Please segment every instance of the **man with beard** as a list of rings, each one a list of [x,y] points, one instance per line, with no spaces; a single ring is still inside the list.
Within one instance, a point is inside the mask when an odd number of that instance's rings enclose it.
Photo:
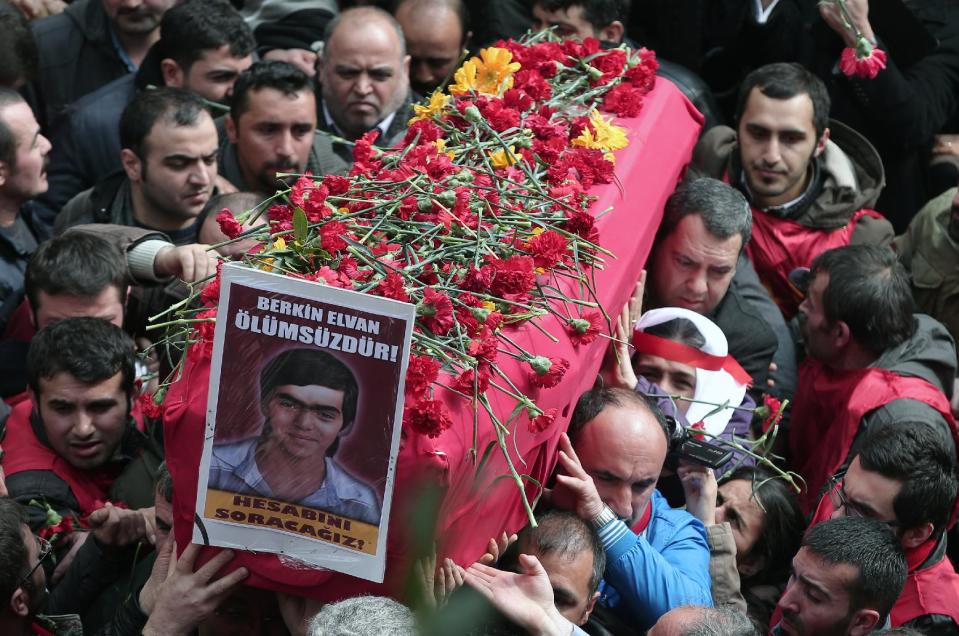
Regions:
[[[371,130],[379,131],[376,143],[385,147],[393,145],[405,135],[411,114],[409,74],[410,58],[407,54],[404,36],[399,23],[388,13],[374,7],[359,7],[343,12],[328,25],[320,72],[322,98],[319,107],[319,128],[352,142]],[[336,144],[333,150],[352,164],[351,149],[346,145]]]
[[[80,0],[73,3],[61,14],[37,21],[33,26],[34,38],[37,44],[40,62],[36,80],[29,87],[28,94],[32,107],[45,131],[53,133],[64,109],[80,97],[127,73],[135,72],[146,56],[150,47],[159,37],[159,25],[163,13],[175,4],[175,0]]]
[[[174,7],[163,16],[160,26],[160,38],[136,73],[128,74],[81,98],[68,108],[53,143],[50,168],[50,189],[37,200],[50,224],[63,206],[78,193],[93,186],[101,179],[122,169],[120,157],[121,148],[117,124],[124,109],[138,92],[152,86],[166,86],[186,89],[212,102],[226,102],[238,75],[252,64],[252,54],[256,46],[249,28],[234,8],[225,0],[189,0]]]
[[[906,428],[927,427],[955,453],[947,394],[951,394],[956,368],[956,348],[943,325],[923,314],[914,314],[908,276],[890,249],[858,244],[834,249],[817,256],[806,279],[796,281],[806,289],[806,297],[799,309],[800,326],[807,355],[800,368],[788,439],[789,459],[792,469],[802,475],[807,485],[799,500],[806,514],[815,506],[825,482],[847,464],[868,432],[886,426]]]
[[[81,317],[58,321],[40,331],[31,342],[27,363],[29,399],[18,404],[13,410],[5,426],[3,467],[10,496],[26,506],[32,500],[44,502],[62,516],[84,517],[100,507],[104,501],[145,502],[148,507],[153,501],[153,479],[143,483],[142,462],[136,461],[150,445],[148,436],[136,422],[133,404],[136,393],[133,340],[118,327],[99,318]],[[30,527],[38,529],[47,525],[47,513],[43,508],[28,506]],[[130,494],[118,495],[122,489]]]
[[[144,228],[163,232],[176,245],[195,243],[204,211],[213,191],[217,173],[218,136],[214,123],[201,98],[183,89],[163,88],[140,93],[124,111],[120,121],[121,159],[125,171],[100,181],[95,187],[75,196],[58,215],[54,229],[57,235],[68,227],[89,223],[110,223]]]
[[[887,525],[874,519],[859,517],[843,517],[816,525],[808,531],[797,554],[793,560],[792,575],[777,608],[783,619],[770,627],[773,636],[859,636],[882,628],[905,582],[907,568],[905,556],[894,535]]]
[[[894,234],[890,223],[871,209],[884,185],[883,168],[876,150],[861,135],[839,122],[829,121],[830,99],[823,81],[797,64],[766,65],[749,74],[742,86],[736,112],[737,130],[719,126],[708,131],[695,148],[693,165],[712,177],[723,179],[741,191],[750,203],[753,216],[752,239],[745,249],[758,275],[787,319],[793,318],[803,297],[789,279],[789,272],[798,267],[808,267],[817,255],[833,247],[851,244],[888,245]]]
[[[269,196],[285,185],[279,173],[302,173],[308,169],[314,174],[345,173],[349,164],[336,158],[330,163],[328,153],[320,154],[317,147],[319,137],[314,133],[317,125],[316,99],[309,76],[287,62],[271,61],[257,63],[241,74],[235,83],[229,114],[217,123],[221,125],[219,166],[220,174],[239,190]]]
[[[410,58],[410,82],[412,89],[422,96],[428,96],[451,78],[463,56],[471,36],[467,9],[463,0],[403,0],[396,3],[394,14],[397,21],[401,24]]]
[[[30,255],[36,250],[39,238],[33,214],[28,202],[47,188],[46,170],[47,156],[51,147],[49,141],[43,136],[30,108],[20,95],[11,89],[0,87],[0,332],[23,298],[24,274]]]
[[[262,496],[313,508],[374,525],[380,521],[380,502],[372,488],[346,471],[335,458],[342,437],[352,429],[356,417],[359,389],[353,372],[342,362],[326,351],[300,348],[284,351],[268,362],[260,372],[260,409],[265,419],[261,434],[255,438],[213,444],[208,487],[233,493]]]

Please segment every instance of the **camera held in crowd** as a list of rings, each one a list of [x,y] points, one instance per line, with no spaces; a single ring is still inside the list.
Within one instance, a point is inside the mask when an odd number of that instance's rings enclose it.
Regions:
[[[716,469],[727,463],[733,457],[733,452],[727,448],[695,438],[695,432],[683,426],[673,417],[666,416],[667,426],[670,433],[669,446],[664,468],[675,471],[681,460],[699,464]]]

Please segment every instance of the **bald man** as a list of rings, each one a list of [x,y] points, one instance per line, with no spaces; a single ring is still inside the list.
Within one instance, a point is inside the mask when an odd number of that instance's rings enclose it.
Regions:
[[[581,396],[570,421],[569,434],[560,440],[558,470],[551,500],[555,506],[574,512],[598,532],[607,560],[600,604],[610,609],[619,619],[646,631],[671,609],[684,605],[711,605],[708,545],[704,526],[686,511],[671,509],[663,496],[655,489],[669,446],[669,428],[659,408],[634,391],[625,389],[594,388]]]
[[[410,82],[414,91],[422,96],[427,96],[447,82],[457,67],[459,61],[464,56],[466,44],[471,35],[468,29],[468,14],[463,0],[400,0],[395,9],[395,17],[402,27],[411,61]]]
[[[402,138],[411,115],[409,77],[409,59],[401,27],[389,13],[375,7],[361,7],[344,11],[329,24],[325,37],[326,42],[320,67],[321,98],[318,127],[348,140],[355,140],[375,127],[381,132],[376,145],[389,146]]]

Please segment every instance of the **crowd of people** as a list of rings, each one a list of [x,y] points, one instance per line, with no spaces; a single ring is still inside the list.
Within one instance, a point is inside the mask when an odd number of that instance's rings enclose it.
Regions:
[[[263,634],[536,634],[775,635],[959,634],[959,579],[956,549],[959,283],[959,6],[948,0],[401,0],[386,2],[311,0],[8,0],[0,2],[0,335],[0,631],[4,634],[202,635]],[[240,215],[285,186],[281,174],[346,175],[352,164],[351,143],[374,129],[383,148],[403,140],[415,104],[444,86],[469,52],[531,30],[615,46],[656,48],[660,82],[675,84],[703,114],[705,123],[682,180],[668,198],[644,271],[627,306],[606,308],[616,318],[607,356],[592,388],[578,397],[559,445],[555,473],[535,511],[537,523],[498,537],[473,537],[487,550],[475,563],[457,563],[433,553],[415,563],[412,587],[387,597],[359,596],[327,604],[244,585],[245,567],[221,572],[234,556],[228,549],[198,566],[198,547],[173,545],[173,482],[165,464],[162,425],[144,415],[139,398],[175,366],[180,351],[151,348],[149,319],[188,297],[188,285],[212,278],[218,262],[250,247],[248,240],[226,243],[215,217],[223,208]],[[843,50],[864,42],[886,53],[886,65],[873,77],[848,76],[838,64]],[[307,383],[304,362],[293,360],[285,387],[319,387],[339,400],[340,427],[350,427],[345,389]],[[262,458],[257,439],[236,444],[253,480]],[[360,508],[379,510],[375,494],[364,491]],[[309,486],[319,497],[334,480],[321,477]],[[278,398],[276,382],[262,387],[264,403]],[[692,447],[695,429],[717,442]],[[356,480],[337,467],[341,488]],[[745,440],[731,455],[722,440]],[[764,403],[771,418],[753,416]],[[616,213],[630,214],[628,197]]]

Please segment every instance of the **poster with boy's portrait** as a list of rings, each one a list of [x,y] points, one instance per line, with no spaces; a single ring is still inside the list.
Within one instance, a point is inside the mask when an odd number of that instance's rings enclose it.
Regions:
[[[380,582],[384,577],[386,537],[402,420],[405,375],[415,312],[413,305],[230,264],[222,267],[220,299],[211,368],[206,434],[199,476],[194,543],[283,554],[305,563]]]

